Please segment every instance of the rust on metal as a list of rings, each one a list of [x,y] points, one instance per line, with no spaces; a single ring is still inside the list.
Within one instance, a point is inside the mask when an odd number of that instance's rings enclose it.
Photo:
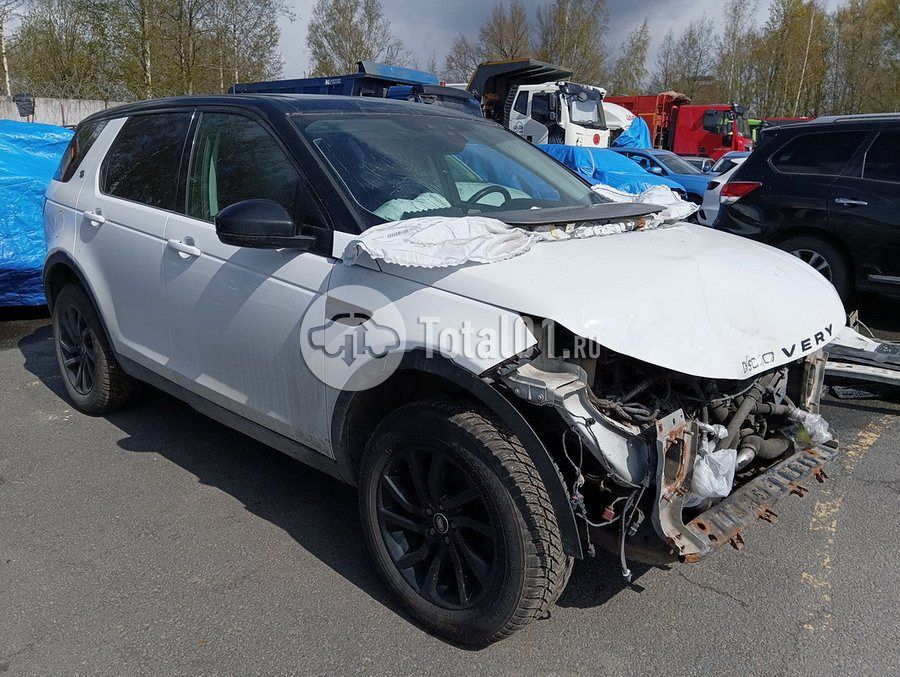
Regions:
[[[775,524],[777,522],[778,516],[775,512],[768,508],[766,508],[757,516],[761,519],[771,524]]]

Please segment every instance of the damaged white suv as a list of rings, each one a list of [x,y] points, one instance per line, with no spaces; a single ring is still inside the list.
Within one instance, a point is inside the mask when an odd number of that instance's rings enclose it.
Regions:
[[[361,520],[376,567],[403,606],[431,630],[459,642],[483,644],[508,635],[551,607],[567,583],[573,559],[594,554],[595,544],[618,553],[627,579],[629,558],[654,563],[699,560],[726,543],[741,546],[743,530],[821,471],[838,449],[817,413],[824,363],[822,349],[844,324],[844,310],[831,284],[790,254],[699,226],[667,223],[655,205],[611,202],[539,150],[493,123],[429,106],[363,98],[234,95],[151,101],[105,111],[82,122],[47,194],[45,290],[53,315],[55,348],[68,396],[86,414],[103,414],[130,401],[141,381],[162,388],[228,425],[359,487]]]

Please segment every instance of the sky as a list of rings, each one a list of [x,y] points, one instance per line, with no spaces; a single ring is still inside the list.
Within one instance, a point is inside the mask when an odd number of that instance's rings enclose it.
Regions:
[[[454,37],[461,32],[473,35],[494,6],[494,0],[381,0],[385,16],[390,20],[394,34],[403,40],[421,66],[425,65],[432,52],[436,54],[438,63],[442,64],[448,47]],[[653,62],[656,44],[669,28],[677,32],[692,20],[701,16],[704,12],[715,21],[719,19],[722,0],[608,0],[610,21],[607,39],[612,47],[617,46],[627,33],[648,16],[654,40],[648,60],[648,66]],[[280,48],[284,64],[284,77],[302,77],[310,64],[305,48],[306,26],[315,0],[287,0],[298,18],[293,22],[282,19]],[[523,0],[532,13],[547,0]]]

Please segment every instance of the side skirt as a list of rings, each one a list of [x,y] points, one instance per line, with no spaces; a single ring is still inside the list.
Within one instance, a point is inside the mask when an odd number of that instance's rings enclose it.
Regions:
[[[269,429],[227,409],[211,402],[145,367],[129,359],[116,354],[116,358],[123,370],[129,375],[183,401],[200,413],[257,441],[281,452],[340,480],[352,484],[340,471],[338,464],[332,459],[313,449]]]

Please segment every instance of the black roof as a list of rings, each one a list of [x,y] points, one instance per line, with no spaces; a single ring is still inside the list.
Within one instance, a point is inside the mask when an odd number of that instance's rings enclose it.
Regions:
[[[86,120],[123,117],[141,113],[205,106],[237,106],[266,115],[316,113],[388,113],[410,115],[426,115],[440,117],[457,117],[469,120],[474,116],[447,108],[396,100],[359,96],[261,93],[257,94],[241,94],[186,96],[146,100],[113,107],[89,116]]]

